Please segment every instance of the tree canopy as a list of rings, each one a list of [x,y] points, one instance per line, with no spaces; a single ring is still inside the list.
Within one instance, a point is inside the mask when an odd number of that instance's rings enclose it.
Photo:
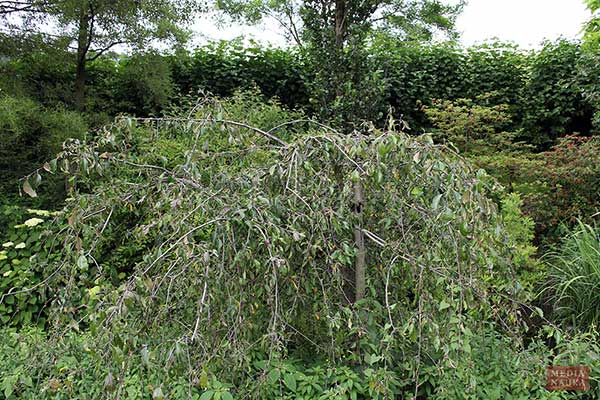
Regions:
[[[4,18],[7,25],[12,31],[22,35],[41,34],[41,38],[52,41],[76,52],[75,103],[79,109],[83,109],[85,104],[86,64],[119,45],[141,47],[149,45],[153,40],[166,41],[181,41],[186,38],[185,23],[190,22],[200,5],[196,0],[125,0],[121,1],[105,0],[25,0],[23,1],[0,1],[0,15]]]

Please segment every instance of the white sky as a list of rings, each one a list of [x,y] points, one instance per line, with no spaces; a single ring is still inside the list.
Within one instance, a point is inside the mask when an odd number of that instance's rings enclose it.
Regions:
[[[552,40],[559,37],[574,38],[579,36],[583,24],[590,15],[584,4],[584,0],[468,0],[468,4],[457,22],[457,28],[462,34],[462,42],[467,46],[494,38],[504,41],[511,41],[524,48],[537,48],[544,39]],[[226,26],[220,28],[208,17],[202,17],[194,26],[194,30],[198,35],[195,41],[200,44],[210,40],[231,39],[242,36],[246,41],[251,38],[260,42],[280,46],[286,43],[285,39],[280,33],[277,23],[272,21],[257,27]]]
[[[492,38],[497,38],[504,41],[512,41],[524,48],[538,47],[544,39],[555,39],[562,36],[568,38],[578,37],[584,22],[592,15],[586,8],[583,0],[470,0],[457,22],[457,28],[462,34],[462,43],[469,45]]]

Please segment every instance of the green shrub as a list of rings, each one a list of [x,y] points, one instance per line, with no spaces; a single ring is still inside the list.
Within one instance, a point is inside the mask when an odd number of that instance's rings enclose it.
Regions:
[[[449,142],[467,156],[476,156],[494,154],[520,149],[513,141],[515,134],[503,131],[511,122],[508,112],[508,106],[504,104],[489,106],[480,105],[469,99],[444,100],[432,99],[430,105],[424,105],[422,109],[432,125],[437,129],[436,136],[441,142]],[[479,100],[489,98],[492,94],[480,95]]]
[[[3,212],[3,220],[7,222],[16,220],[12,215],[22,215],[20,223],[10,225],[0,238],[0,293],[0,322],[6,326],[20,326],[30,324],[44,326],[46,319],[44,311],[48,298],[43,281],[49,274],[44,269],[51,263],[55,263],[57,259],[51,257],[50,252],[54,243],[46,242],[47,237],[43,234],[54,214],[43,210],[27,210],[27,214],[15,207],[4,207]]]
[[[584,330],[600,326],[600,229],[580,222],[576,228],[561,244],[557,251],[549,254],[548,259],[551,266],[548,275],[547,292],[550,296],[557,319],[561,320],[568,326]]]
[[[156,115],[170,104],[175,90],[174,83],[172,82],[170,66],[162,55],[155,53],[136,54],[129,58],[119,60],[118,71],[114,89],[115,97],[112,101],[116,102],[114,108],[117,113],[126,113],[141,116]]]
[[[560,140],[558,144],[548,151],[539,154],[539,168],[523,171],[524,179],[529,181],[538,180],[542,183],[532,193],[525,197],[525,211],[535,219],[537,235],[545,238],[550,242],[556,242],[561,234],[560,226],[574,227],[579,219],[586,223],[593,222],[592,216],[600,211],[598,192],[600,185],[600,164],[597,159],[600,152],[600,138],[596,137],[587,138],[570,136]]]
[[[29,99],[4,96],[0,98],[0,170],[4,171],[0,178],[0,187],[4,200],[0,196],[0,201],[9,201],[17,196],[19,192],[18,180],[41,166],[43,162],[52,157],[61,150],[62,143],[69,138],[82,138],[87,130],[86,124],[80,114],[62,109],[48,109]],[[57,181],[55,185],[49,186],[47,192],[38,203],[45,207],[54,203],[61,198],[61,182]]]
[[[132,336],[121,335],[110,342],[97,343],[97,337],[87,333],[67,332],[59,337],[53,337],[37,329],[23,329],[18,332],[3,327],[0,331],[0,397],[7,400],[44,398],[51,399],[77,398],[82,400],[104,398],[151,399],[170,398],[183,399],[250,398],[263,400],[276,399],[336,400],[410,398],[415,394],[415,382],[403,378],[403,368],[391,368],[376,357],[369,357],[364,367],[341,366],[326,360],[315,360],[307,365],[292,359],[250,357],[250,364],[241,377],[213,373],[202,359],[198,364],[191,364],[188,358],[195,345],[179,340],[161,348],[150,342],[135,348]],[[472,349],[451,366],[438,365],[425,362],[421,365],[418,392],[420,396],[436,400],[523,399],[552,400],[597,398],[600,393],[600,348],[597,335],[589,333],[566,337],[550,328],[526,346],[515,338],[500,336],[489,326],[470,336]],[[545,367],[550,365],[586,365],[591,367],[591,392],[549,391],[545,390]],[[548,334],[559,338],[553,349],[543,343]],[[111,348],[111,357],[107,358],[97,348]]]
[[[370,136],[342,136],[314,122],[285,122],[304,118],[272,103],[262,105],[252,94],[226,100],[204,99],[193,107],[193,119],[166,119],[152,123],[123,118],[101,132],[94,141],[70,142],[51,170],[63,169],[76,183],[76,190],[64,213],[67,222],[57,226],[63,267],[45,283],[50,297],[49,320],[53,335],[75,328],[92,334],[91,348],[111,365],[114,354],[141,354],[145,348],[157,357],[157,365],[167,365],[169,350],[184,342],[190,365],[199,365],[218,381],[223,393],[229,386],[239,397],[253,397],[263,379],[272,379],[280,389],[294,385],[284,371],[272,376],[251,373],[255,360],[297,360],[302,372],[322,362],[328,372],[312,371],[330,397],[350,395],[353,383],[368,367],[375,378],[364,378],[356,388],[356,395],[384,398],[389,393],[411,392],[422,365],[435,365],[445,370],[473,349],[473,338],[463,332],[479,332],[484,320],[494,321],[517,334],[520,328],[515,301],[524,297],[513,274],[515,243],[506,227],[511,209],[503,217],[489,196],[495,191],[494,181],[482,171],[476,172],[462,159],[425,136],[416,139],[392,130],[383,132],[373,129]],[[357,254],[356,229],[358,223],[365,235],[368,260],[364,298],[354,303],[355,289],[348,271],[353,271]],[[357,216],[355,194],[357,182],[364,186],[364,199]],[[187,370],[176,374],[192,384],[193,373]],[[297,379],[297,387],[306,392],[309,384]],[[121,366],[114,376],[127,374]]]
[[[193,53],[179,52],[166,58],[171,66],[173,80],[183,95],[191,94],[196,96],[199,90],[218,96],[229,96],[239,90],[249,89],[255,86],[259,88],[261,93],[268,99],[275,97],[279,99],[283,105],[291,109],[309,107],[309,98],[305,81],[312,79],[308,75],[304,60],[296,49],[264,48],[256,45],[245,47],[239,43],[222,41],[195,49]]]
[[[584,88],[578,75],[577,66],[581,63],[583,55],[580,44],[562,40],[547,43],[540,52],[531,57],[529,78],[523,94],[523,118],[521,139],[537,146],[541,149],[547,149],[556,143],[557,138],[576,133],[585,134],[589,133],[592,128],[591,124],[594,108],[583,95]],[[598,86],[598,76],[590,75],[587,80],[587,85]]]

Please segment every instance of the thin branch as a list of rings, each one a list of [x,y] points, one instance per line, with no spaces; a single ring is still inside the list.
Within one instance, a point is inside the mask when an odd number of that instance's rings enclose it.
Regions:
[[[103,48],[95,50],[91,50],[90,52],[94,53],[94,56],[90,57],[89,57],[85,60],[89,62],[96,60],[108,51],[114,47],[118,45],[124,44],[128,43],[125,41],[116,41],[109,44]]]
[[[141,121],[150,121],[173,122],[178,122],[219,123],[225,124],[232,125],[245,128],[251,130],[260,134],[279,144],[284,147],[288,147],[288,143],[278,138],[270,133],[260,129],[241,122],[231,120],[223,119],[211,119],[213,118],[202,119],[171,118],[140,118],[126,117],[122,117],[118,119]]]

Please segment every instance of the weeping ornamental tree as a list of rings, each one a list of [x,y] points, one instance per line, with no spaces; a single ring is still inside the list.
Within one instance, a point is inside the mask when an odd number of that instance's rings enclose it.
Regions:
[[[69,173],[79,190],[62,214],[65,226],[57,236],[61,262],[46,269],[54,272],[46,282],[52,305],[49,320],[62,333],[65,326],[89,327],[94,337],[91,345],[118,371],[127,354],[150,353],[156,363],[174,364],[166,355],[185,349],[184,365],[202,366],[182,371],[194,383],[208,372],[234,385],[241,397],[267,395],[279,377],[265,379],[270,363],[288,356],[309,365],[319,359],[338,366],[362,365],[394,376],[368,389],[374,398],[403,392],[421,393],[420,367],[433,371],[452,370],[459,357],[470,352],[474,332],[485,327],[483,320],[494,321],[499,329],[516,330],[516,314],[510,299],[517,295],[511,277],[511,243],[489,194],[494,188],[491,179],[427,137],[413,138],[393,130],[373,130],[370,136],[340,134],[321,125],[299,119],[290,124],[290,115],[273,105],[258,109],[235,100],[223,104],[208,102],[196,107],[192,118],[124,119],[100,132],[93,142],[70,142],[57,158],[32,175],[27,190],[32,192],[45,171]],[[352,273],[360,256],[364,264],[363,283],[353,280]],[[362,254],[356,244],[357,231],[363,235]],[[356,184],[361,183],[360,201],[357,205]],[[286,382],[290,395],[297,385]]]
[[[54,46],[73,50],[75,54],[74,98],[76,107],[82,111],[85,107],[86,68],[89,63],[117,46],[144,47],[154,41],[181,42],[188,36],[182,26],[191,21],[199,7],[199,2],[192,0],[27,0],[20,1],[0,0],[0,17],[13,34],[25,36],[39,34]]]

